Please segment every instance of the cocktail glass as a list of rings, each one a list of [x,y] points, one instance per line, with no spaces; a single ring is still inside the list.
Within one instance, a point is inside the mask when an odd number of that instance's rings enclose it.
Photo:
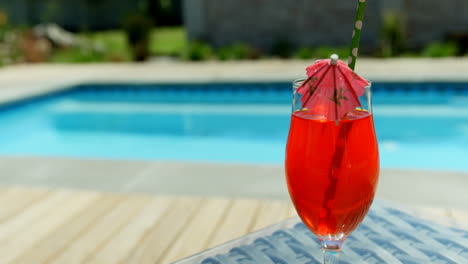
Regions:
[[[348,80],[339,80],[335,83],[338,87],[317,87],[326,83],[316,78],[313,84],[304,84],[310,77],[306,80],[298,80],[293,83],[293,102],[291,124],[287,145],[285,166],[289,192],[297,212],[304,223],[320,240],[324,254],[324,263],[339,263],[339,254],[345,240],[362,221],[367,213],[373,201],[378,180],[379,170],[379,161],[378,146],[374,127],[371,103],[371,87],[370,82],[363,90],[362,95],[358,97],[359,103],[344,112],[339,110],[345,103],[328,96],[331,92],[320,91],[320,89],[335,89],[335,96],[338,90],[343,101],[352,96],[343,86]],[[331,67],[335,66],[332,58],[329,63]],[[304,95],[311,98],[304,99]],[[306,85],[311,86],[305,90]]]

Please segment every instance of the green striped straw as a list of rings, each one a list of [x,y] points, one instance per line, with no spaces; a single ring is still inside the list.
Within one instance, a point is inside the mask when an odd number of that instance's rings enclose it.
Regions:
[[[354,27],[352,42],[350,52],[350,56],[348,62],[348,66],[354,71],[358,55],[362,28],[366,5],[366,0],[359,0],[358,5],[356,17]]]

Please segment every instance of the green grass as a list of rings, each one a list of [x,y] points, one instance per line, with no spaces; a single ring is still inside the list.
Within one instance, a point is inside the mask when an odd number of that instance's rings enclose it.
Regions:
[[[105,55],[94,51],[89,49],[69,48],[65,48],[67,49],[62,49],[55,51],[50,60],[51,62],[58,63],[87,63],[100,62],[109,61],[105,57]]]
[[[89,39],[93,43],[99,48],[103,48],[103,52],[106,53],[111,61],[113,56],[117,60],[129,60],[131,57],[129,46],[125,35],[123,31],[119,30],[114,30],[110,31],[107,31],[90,33],[84,34],[85,38]]]
[[[152,55],[161,55],[178,56],[182,55],[187,47],[187,43],[186,32],[184,28],[180,27],[162,27],[152,31],[150,45],[150,51]]]
[[[80,35],[96,48],[94,49],[79,49],[75,48],[69,49],[63,49],[56,51],[52,57],[51,61],[64,63],[103,62],[112,61],[114,62],[131,60],[131,52],[124,31],[120,30],[110,30],[112,31],[91,32],[83,33]],[[187,46],[185,29],[181,27],[162,27],[153,30],[150,37],[150,49],[151,55],[158,56],[181,56],[184,52]]]

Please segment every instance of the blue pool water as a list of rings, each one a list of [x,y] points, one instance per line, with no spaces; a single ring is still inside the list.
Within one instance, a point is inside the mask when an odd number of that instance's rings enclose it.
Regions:
[[[261,163],[282,164],[290,117],[290,84],[286,83],[269,84],[146,85],[81,85],[61,93],[0,108],[0,155],[38,155],[98,158],[160,160],[177,160],[244,163]],[[375,123],[380,144],[381,164],[383,168],[405,168],[468,171],[468,84],[444,84],[440,83],[410,84],[397,83],[377,84],[373,85]]]

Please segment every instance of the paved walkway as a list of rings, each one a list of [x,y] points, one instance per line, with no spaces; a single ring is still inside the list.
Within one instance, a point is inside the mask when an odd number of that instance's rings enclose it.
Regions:
[[[139,193],[157,195],[175,195],[239,197],[260,199],[289,201],[283,167],[279,165],[210,164],[206,163],[122,161],[34,157],[28,158],[20,157],[16,158],[0,157],[0,185],[10,186],[15,185],[35,187],[60,188],[125,193]],[[421,171],[387,170],[383,169],[381,173],[377,197],[413,207],[431,207],[440,208],[447,211],[449,217],[451,209],[468,211],[468,195],[466,191],[468,184],[468,173]]]

